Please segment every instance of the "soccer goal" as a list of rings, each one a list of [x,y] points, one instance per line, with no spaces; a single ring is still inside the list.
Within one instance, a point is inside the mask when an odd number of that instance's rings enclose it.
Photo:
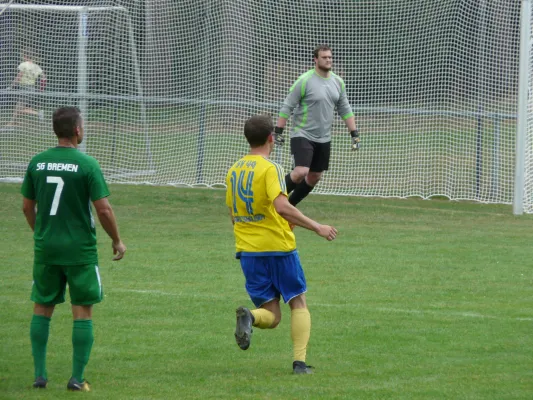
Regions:
[[[312,51],[317,44],[327,43],[333,48],[334,71],[342,77],[361,133],[361,150],[352,153],[347,130],[339,118],[334,124],[330,167],[313,193],[364,196],[432,198],[436,196],[487,203],[515,204],[515,212],[533,212],[533,123],[531,98],[526,87],[531,88],[531,0],[357,0],[266,0],[260,1],[238,0],[85,0],[82,6],[39,5],[37,0],[27,0],[24,5],[0,4],[0,103],[0,178],[21,178],[30,156],[54,143],[50,122],[52,110],[62,104],[78,104],[85,114],[87,139],[83,150],[99,159],[109,182],[223,187],[226,170],[248,149],[241,130],[247,117],[258,112],[276,115],[293,81],[313,66]],[[27,95],[11,85],[24,49],[30,49],[47,76],[46,88]],[[8,128],[17,100],[22,95],[34,98],[37,114],[25,114]],[[292,165],[288,142],[271,156],[288,171]]]
[[[51,127],[51,115],[54,109],[62,105],[78,105],[84,117],[85,139],[79,149],[94,156],[100,161],[105,174],[112,181],[128,181],[132,179],[146,179],[155,172],[151,151],[147,118],[142,86],[140,64],[131,18],[127,9],[120,6],[76,6],[25,4],[12,3],[0,4],[0,37],[2,41],[0,63],[0,100],[2,104],[0,115],[0,177],[4,179],[19,179],[32,155],[55,143]],[[17,66],[28,61],[39,66],[47,79],[24,85],[16,83]]]

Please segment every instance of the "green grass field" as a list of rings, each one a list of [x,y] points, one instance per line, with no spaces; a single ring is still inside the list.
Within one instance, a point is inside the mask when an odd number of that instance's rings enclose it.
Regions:
[[[335,225],[340,231],[337,241],[328,242],[301,228],[296,229],[297,243],[308,281],[308,300],[313,323],[307,362],[316,367],[315,375],[291,376],[290,314],[287,306],[280,327],[271,331],[255,330],[251,348],[245,352],[238,349],[233,339],[235,307],[251,304],[245,292],[239,264],[234,258],[233,237],[222,190],[113,185],[111,198],[128,251],[123,262],[111,263],[110,242],[99,228],[100,263],[106,301],[95,307],[94,323],[96,340],[86,374],[94,389],[86,398],[111,399],[378,399],[533,399],[533,328],[532,216],[514,217],[510,207],[441,201],[397,200],[344,197],[309,196],[299,207],[310,217]],[[45,391],[32,390],[33,370],[29,338],[32,237],[20,210],[21,201],[18,184],[0,184],[1,244],[2,273],[0,341],[0,399],[60,399],[73,397],[65,388],[71,372],[71,318],[68,304],[58,306],[52,322],[48,356],[49,388]]]

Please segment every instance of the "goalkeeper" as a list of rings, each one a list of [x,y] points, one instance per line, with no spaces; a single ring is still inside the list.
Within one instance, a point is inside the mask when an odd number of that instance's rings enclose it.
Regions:
[[[314,49],[313,56],[315,67],[300,76],[292,86],[280,111],[275,130],[275,141],[277,145],[282,145],[285,140],[283,133],[288,118],[293,112],[293,125],[290,135],[290,149],[293,156],[294,168],[285,178],[287,191],[290,195],[289,202],[295,206],[311,192],[320,179],[324,171],[328,169],[330,156],[331,142],[331,130],[335,108],[344,121],[351,135],[352,150],[358,150],[360,140],[353,112],[347,98],[344,81],[337,75],[331,71],[332,65],[332,50],[327,45],[320,45]]]

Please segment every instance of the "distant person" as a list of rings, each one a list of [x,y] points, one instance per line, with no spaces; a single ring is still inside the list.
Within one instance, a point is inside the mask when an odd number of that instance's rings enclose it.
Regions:
[[[44,90],[46,83],[46,76],[43,70],[36,62],[30,51],[26,50],[23,53],[23,61],[18,67],[18,73],[11,86],[19,90],[20,94],[17,98],[17,102],[9,125],[13,126],[20,115],[25,114],[38,116],[41,120],[44,119],[44,111],[35,109],[40,104],[34,93],[39,90],[40,91]]]

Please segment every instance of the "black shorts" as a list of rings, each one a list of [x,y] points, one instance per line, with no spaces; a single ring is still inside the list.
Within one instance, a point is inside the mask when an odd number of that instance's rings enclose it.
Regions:
[[[308,167],[311,172],[320,172],[328,170],[330,156],[331,142],[322,143],[314,142],[302,137],[290,138],[291,153],[293,157],[294,166]]]

